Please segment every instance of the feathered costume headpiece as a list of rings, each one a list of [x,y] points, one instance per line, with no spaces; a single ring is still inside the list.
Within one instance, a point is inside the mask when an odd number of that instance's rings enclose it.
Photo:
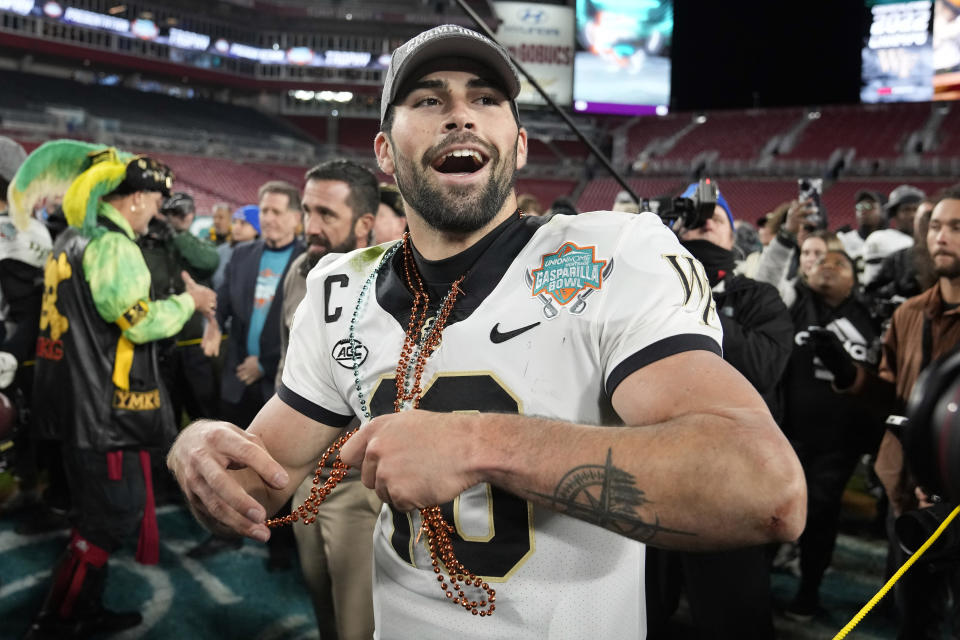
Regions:
[[[149,158],[138,156],[103,145],[70,140],[58,140],[45,143],[28,156],[10,183],[7,198],[13,223],[20,229],[26,229],[35,207],[41,200],[63,194],[62,208],[69,225],[79,228],[84,235],[92,236],[96,227],[97,208],[101,197],[113,193],[125,194],[141,190],[156,191],[168,196],[173,180],[173,175],[169,168]]]

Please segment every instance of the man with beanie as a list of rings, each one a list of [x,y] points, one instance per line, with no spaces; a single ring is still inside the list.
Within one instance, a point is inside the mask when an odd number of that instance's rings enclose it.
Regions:
[[[119,548],[124,537],[140,528],[137,560],[156,565],[159,550],[149,453],[168,445],[175,435],[167,394],[159,378],[155,341],[176,334],[196,309],[211,317],[216,307],[216,295],[184,274],[186,292],[163,300],[150,298],[150,273],[134,238],[144,233],[174,181],[170,169],[150,158],[133,156],[105,146],[64,140],[45,143],[27,157],[9,188],[11,210],[19,227],[29,218],[42,188],[66,188],[62,207],[70,227],[59,236],[45,267],[44,290],[38,336],[33,419],[42,434],[62,442],[62,455],[72,494],[75,527],[63,556],[54,569],[48,594],[27,635],[29,639],[86,637],[94,633],[116,631],[140,624],[140,613],[115,613],[104,609],[102,602],[109,557]]]
[[[234,250],[237,246],[252,242],[260,237],[259,205],[245,205],[235,210],[232,214],[230,220],[230,233],[229,240],[218,245],[217,250],[219,261],[217,268],[212,277],[213,289],[219,289],[223,282],[224,274],[232,256]]]
[[[764,547],[756,546],[719,552],[693,553],[648,549],[647,584],[649,596],[649,639],[670,638],[667,620],[676,608],[681,587],[686,592],[694,625],[704,638],[772,638],[774,634],[768,563]],[[774,416],[778,416],[776,389],[792,349],[793,327],[785,305],[774,287],[734,273],[734,219],[726,199],[719,193],[713,215],[698,228],[678,230],[682,245],[704,266],[723,330],[723,357],[760,392]],[[683,197],[690,197],[698,186],[695,182],[684,192]]]
[[[920,204],[925,199],[925,193],[921,190],[908,184],[903,184],[892,190],[885,208],[889,227],[895,229],[912,238],[914,231],[914,217]]]
[[[280,388],[245,431],[230,423],[201,421],[184,429],[167,458],[198,518],[211,530],[265,540],[302,516],[308,524],[346,465],[361,469],[361,482],[384,502],[373,536],[373,595],[376,636],[430,640],[460,635],[494,638],[639,638],[645,636],[644,543],[692,550],[761,544],[800,535],[805,491],[799,464],[756,391],[719,356],[722,330],[700,266],[655,215],[613,212],[544,218],[522,216],[514,189],[515,173],[526,165],[528,137],[515,108],[521,82],[505,50],[487,37],[458,25],[441,25],[413,37],[394,51],[385,79],[375,151],[380,170],[395,177],[406,207],[409,230],[401,240],[322,259],[307,277],[307,294],[295,314]],[[332,474],[296,512],[273,519],[301,482],[340,451]],[[356,416],[362,425],[347,438],[340,431]],[[703,286],[689,288],[692,273]]]

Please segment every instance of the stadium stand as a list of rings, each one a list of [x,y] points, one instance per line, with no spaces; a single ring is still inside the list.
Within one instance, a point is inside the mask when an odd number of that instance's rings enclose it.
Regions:
[[[550,148],[547,143],[540,139],[535,137],[528,137],[528,159],[532,162],[542,163],[547,162],[556,162],[558,158],[557,153]]]
[[[887,159],[897,157],[903,152],[902,145],[910,134],[922,128],[930,113],[930,105],[926,103],[914,104],[895,104],[828,107],[819,111],[820,117],[811,120],[800,136],[795,146],[779,157],[794,159],[826,159],[839,147],[855,148],[857,158]]]
[[[376,120],[367,118],[340,118],[337,122],[338,134],[337,138],[339,146],[349,149],[358,149],[364,152],[369,152],[372,156],[373,142],[379,129],[379,124]]]
[[[589,182],[577,200],[578,210],[583,211],[610,210],[617,195],[622,189],[619,183],[612,178],[598,178]],[[682,178],[631,178],[626,181],[639,197],[651,199],[668,196],[673,196],[681,192],[688,182]]]
[[[527,178],[520,177],[517,182],[516,189],[518,194],[528,193],[534,195],[544,208],[547,209],[554,200],[562,196],[570,196],[573,192],[576,186],[576,182],[572,181],[552,180]]]
[[[785,109],[773,111],[753,112],[719,112],[709,114],[704,122],[681,137],[677,143],[664,157],[665,159],[688,160],[705,151],[717,151],[721,159],[756,159],[768,141],[775,135],[784,133],[803,116],[800,109]]]
[[[83,124],[84,113],[130,126],[143,122],[144,114],[150,114],[151,128],[213,133],[243,137],[276,135],[291,137],[299,134],[278,120],[250,107],[198,99],[185,100],[159,93],[149,93],[124,87],[85,83],[72,80],[0,69],[0,82],[6,89],[0,93],[0,107],[39,111],[60,107],[78,111],[78,126]]]
[[[941,123],[939,128],[938,145],[925,155],[933,157],[955,157],[960,156],[960,108],[955,103],[947,107],[943,104],[940,108],[950,108]]]
[[[690,114],[672,114],[664,117],[647,117],[639,118],[629,125],[626,132],[627,140],[627,146],[626,151],[628,160],[632,161],[654,141],[667,139],[679,133],[682,129],[691,123]]]
[[[735,218],[753,222],[759,217],[774,209],[778,204],[796,197],[797,185],[796,180],[768,179],[745,180],[725,178],[716,180],[720,190],[729,204]]]
[[[328,134],[327,118],[314,116],[300,116],[286,115],[285,119],[309,136],[317,143],[326,143]]]

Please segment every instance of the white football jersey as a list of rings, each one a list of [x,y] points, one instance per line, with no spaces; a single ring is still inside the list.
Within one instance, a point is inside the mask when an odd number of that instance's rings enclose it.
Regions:
[[[720,352],[722,337],[705,272],[654,214],[600,212],[542,220],[514,217],[489,235],[493,239],[470,267],[438,348],[427,361],[422,380],[422,410],[510,412],[596,425],[619,424],[609,399],[613,390],[628,374],[669,355],[697,348]],[[643,544],[567,515],[537,506],[486,483],[472,487],[442,509],[455,530],[454,550],[458,560],[497,589],[496,612],[489,618],[474,616],[447,601],[432,571],[425,535],[415,544],[420,512],[401,513],[384,506],[375,533],[374,596],[377,638],[642,638],[646,634]],[[304,414],[336,427],[362,412],[352,362],[358,361],[359,386],[374,415],[393,411],[396,369],[412,298],[403,285],[400,252],[380,272],[356,309],[359,295],[389,244],[324,259],[308,276],[308,294],[296,313],[279,396]],[[628,474],[608,474],[603,467],[618,464],[615,451],[612,459],[570,471],[555,491],[558,502],[600,496],[602,477],[613,478],[613,491],[643,495]],[[348,339],[355,311],[355,344]]]

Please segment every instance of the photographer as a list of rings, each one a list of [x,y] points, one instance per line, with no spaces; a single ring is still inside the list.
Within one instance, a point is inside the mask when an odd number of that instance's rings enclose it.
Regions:
[[[210,278],[217,267],[219,260],[216,247],[209,241],[194,236],[189,230],[195,215],[194,199],[189,194],[178,192],[173,194],[161,204],[159,215],[151,219],[147,233],[137,240],[151,274],[151,295],[155,298],[163,298],[185,292],[185,285],[180,275],[185,269],[196,282],[209,286]],[[161,373],[170,395],[175,420],[178,427],[184,409],[191,418],[214,417],[217,406],[217,396],[211,362],[203,353],[199,342],[203,332],[203,316],[196,311],[177,336],[161,343]]]
[[[901,414],[921,371],[933,360],[942,356],[960,344],[960,184],[947,190],[933,210],[926,239],[938,280],[929,290],[904,302],[895,312],[883,341],[880,367],[875,375],[843,358],[827,345],[817,351],[836,376],[835,386],[843,392],[865,396],[876,414]],[[956,581],[956,568],[937,571],[909,571],[895,586],[896,603],[901,617],[900,638],[939,638],[941,624],[945,621],[948,584]],[[916,481],[905,464],[902,445],[896,435],[888,430],[883,436],[875,466],[876,471],[887,492],[891,507],[888,525],[890,551],[898,565],[907,560],[893,529],[894,518],[917,508]]]
[[[759,391],[776,419],[779,413],[776,400],[777,385],[791,352],[794,331],[788,312],[774,287],[734,273],[734,221],[729,205],[717,190],[712,195],[715,203],[705,219],[695,221],[691,228],[676,228],[682,244],[704,266],[723,331],[723,356]],[[648,548],[649,638],[668,637],[667,618],[675,610],[681,584],[686,592],[694,625],[704,638],[773,638],[773,629],[768,562],[763,546],[708,553],[688,553]],[[699,205],[698,184],[694,183],[681,195]]]

